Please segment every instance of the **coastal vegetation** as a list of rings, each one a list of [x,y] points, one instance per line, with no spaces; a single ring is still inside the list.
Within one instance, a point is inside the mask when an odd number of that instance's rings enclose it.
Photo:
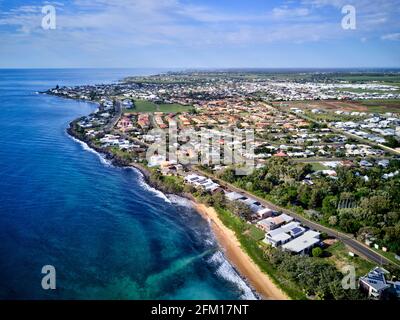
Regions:
[[[184,182],[182,177],[176,176],[165,176],[161,174],[158,170],[154,169],[147,169],[150,170],[149,183],[156,188],[163,191],[163,192],[171,194],[176,194],[181,195],[184,190]]]
[[[242,247],[252,259],[274,282],[279,287],[293,299],[362,299],[366,298],[356,289],[343,290],[341,283],[344,274],[339,272],[334,264],[329,261],[319,258],[323,254],[322,250],[318,257],[309,257],[294,255],[269,246],[261,242],[263,231],[248,223],[234,211],[238,210],[236,202],[225,201],[218,193],[211,196],[200,192],[194,194],[198,200],[208,205],[213,205],[223,223],[234,232]],[[257,228],[258,232],[254,231],[253,228]]]
[[[400,176],[396,176],[400,169],[400,164],[395,158],[389,159],[383,151],[359,145],[359,141],[341,135],[329,128],[327,122],[351,120],[357,122],[359,116],[320,112],[317,108],[309,112],[294,108],[294,112],[288,112],[286,102],[281,102],[273,108],[265,102],[271,97],[254,96],[247,91],[237,92],[237,87],[231,88],[241,98],[226,99],[226,91],[232,84],[250,81],[247,85],[239,88],[273,87],[269,80],[264,84],[256,80],[261,76],[257,74],[248,75],[240,73],[230,75],[231,80],[224,79],[225,74],[196,74],[172,74],[131,80],[117,86],[104,86],[101,98],[94,95],[91,87],[54,90],[54,94],[71,97],[85,97],[99,100],[99,110],[87,117],[71,123],[70,133],[107,157],[113,164],[121,166],[134,166],[143,172],[149,184],[164,192],[186,196],[215,209],[211,214],[222,228],[226,229],[223,224],[233,231],[243,250],[259,266],[258,275],[262,271],[292,299],[363,299],[362,295],[356,290],[344,290],[340,282],[343,278],[342,267],[349,264],[355,266],[357,276],[363,275],[373,268],[372,264],[361,258],[348,253],[355,247],[335,240],[334,229],[353,235],[361,242],[368,241],[385,248],[384,256],[400,252],[399,197]],[[183,178],[187,172],[199,169],[154,158],[150,169],[144,156],[149,142],[158,141],[159,137],[152,136],[151,129],[157,127],[167,128],[175,113],[180,129],[189,128],[199,131],[204,127],[211,129],[237,128],[242,129],[251,128],[259,130],[258,137],[263,142],[256,148],[257,169],[247,176],[237,176],[234,167],[225,166],[215,167],[201,166],[200,171],[206,171],[210,179],[218,177],[219,181],[215,189],[186,184]],[[273,210],[286,212],[286,208],[331,229],[329,235],[321,234],[321,247],[314,248],[309,256],[294,255],[264,243],[265,232],[256,226],[253,212],[248,205],[239,201],[227,201],[220,187],[226,187],[222,180],[252,194],[269,201]],[[365,118],[391,131],[396,123],[391,114],[379,117],[364,114]],[[353,155],[352,160],[344,161],[333,168],[328,159],[343,158],[348,154]],[[298,78],[288,86],[295,89],[313,85]],[[281,88],[274,88],[279,100],[288,99],[287,92]],[[330,87],[309,94],[316,102]],[[348,108],[349,104],[360,103],[346,99],[337,102]],[[322,101],[330,111],[333,107],[331,101]],[[190,119],[178,112],[192,111]],[[197,110],[181,103],[195,105]],[[150,114],[155,112],[174,113],[170,114]],[[291,94],[289,98],[294,101],[297,97]],[[368,139],[362,139],[362,143],[369,144]],[[205,90],[210,86],[214,87],[212,91]],[[142,97],[134,100],[125,97]],[[228,118],[234,108],[236,113]],[[313,104],[306,108],[316,108]],[[392,143],[388,137],[386,143]]]
[[[400,177],[395,177],[390,180],[381,179],[385,173],[400,170],[398,161],[391,161],[387,168],[337,168],[337,175],[336,179],[320,174],[315,174],[311,165],[307,164],[289,164],[287,160],[276,158],[269,160],[265,167],[256,170],[250,175],[241,177],[234,174],[234,169],[227,169],[219,174],[220,178],[237,186],[284,207],[290,208],[314,220],[347,233],[355,234],[360,241],[372,237],[381,246],[385,246],[391,251],[396,253],[400,252],[400,226],[399,222],[400,210]],[[313,173],[313,185],[304,184],[305,177]]]

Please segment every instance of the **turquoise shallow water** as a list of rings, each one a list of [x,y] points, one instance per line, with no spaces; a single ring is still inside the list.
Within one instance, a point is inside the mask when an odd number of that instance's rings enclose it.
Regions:
[[[221,253],[207,224],[184,200],[176,197],[169,198],[146,185],[139,173],[131,169],[116,168],[109,165],[97,155],[68,136],[65,131],[69,122],[76,117],[90,113],[96,106],[86,103],[67,100],[34,93],[57,85],[72,85],[115,81],[127,75],[154,73],[158,70],[83,70],[0,70],[0,299],[237,299],[254,297],[250,289],[240,278]],[[46,291],[41,288],[41,267],[48,264],[53,265],[57,272],[57,290]]]

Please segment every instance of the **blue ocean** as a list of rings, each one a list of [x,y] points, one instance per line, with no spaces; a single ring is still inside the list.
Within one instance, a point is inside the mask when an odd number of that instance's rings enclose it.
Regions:
[[[113,167],[97,154],[69,136],[66,131],[69,122],[80,116],[89,114],[97,107],[93,104],[74,101],[36,93],[58,85],[75,85],[113,82],[130,75],[143,75],[161,72],[163,70],[115,69],[93,69],[7,70],[0,70],[0,299],[254,299],[253,292],[224,257],[208,225],[184,199],[163,194],[147,185],[138,171]],[[46,264],[56,268],[56,290],[44,290],[41,285],[43,275],[41,271]]]

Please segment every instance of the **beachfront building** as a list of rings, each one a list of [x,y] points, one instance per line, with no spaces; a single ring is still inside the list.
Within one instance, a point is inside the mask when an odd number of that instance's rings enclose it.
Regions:
[[[288,242],[281,246],[283,250],[289,251],[296,254],[308,254],[312,248],[313,248],[320,243],[320,233],[316,231],[310,230],[308,230],[302,235],[289,242]]]
[[[245,196],[239,193],[235,192],[228,192],[224,194],[226,195],[225,196],[227,200],[232,201],[236,201],[248,199]]]
[[[305,228],[302,227],[299,222],[295,222],[293,221],[276,229],[272,230],[267,233],[265,237],[264,242],[273,246],[274,247],[278,247],[290,241],[291,240],[300,236],[306,231]]]
[[[269,217],[265,219],[261,220],[257,222],[257,225],[266,232],[273,230],[278,228],[286,223],[293,221],[293,218],[285,214],[281,214],[281,215],[274,217]]]
[[[275,212],[271,209],[269,208],[265,208],[265,207],[256,212],[258,218],[260,219],[264,219],[270,217],[272,217],[274,213]]]
[[[253,213],[252,217],[253,217],[254,220],[260,219],[264,219],[268,217],[271,217],[274,213],[272,209],[262,206],[261,203],[254,199],[250,198],[247,197],[240,193],[236,192],[225,192],[225,196],[228,201],[239,201],[248,206]]]
[[[221,189],[220,185],[214,182],[210,179],[200,175],[194,174],[190,174],[185,177],[185,182],[190,184],[196,187],[196,188],[200,188],[204,189],[204,190],[212,193],[221,190]]]

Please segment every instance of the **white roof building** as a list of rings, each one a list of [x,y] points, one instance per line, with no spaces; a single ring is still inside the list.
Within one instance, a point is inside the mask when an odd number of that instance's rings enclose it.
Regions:
[[[279,228],[269,231],[266,235],[264,241],[265,242],[272,245],[272,246],[277,247],[286,243],[293,238],[295,238],[302,235],[305,231],[306,230],[302,227],[301,227],[299,222],[291,222]]]
[[[320,233],[315,231],[309,230],[304,233],[304,234],[297,238],[287,243],[282,246],[283,249],[286,250],[299,254],[303,254],[306,253],[317,244],[320,242]]]
[[[247,198],[243,195],[239,193],[235,192],[229,192],[231,193],[226,193],[225,196],[229,201],[234,201],[246,199]]]

